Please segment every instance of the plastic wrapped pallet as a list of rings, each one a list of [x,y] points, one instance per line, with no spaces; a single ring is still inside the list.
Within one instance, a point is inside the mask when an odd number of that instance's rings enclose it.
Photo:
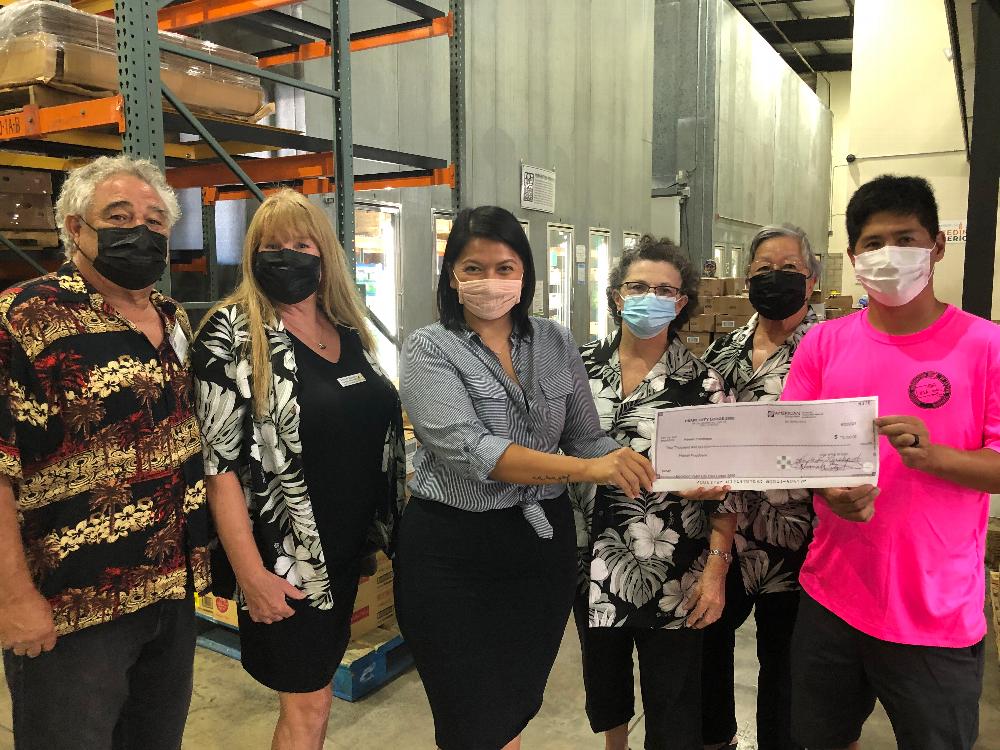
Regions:
[[[48,0],[20,0],[0,10],[0,89],[40,83],[72,89],[84,89],[97,92],[118,90],[118,70],[115,23],[112,19],[83,12],[66,5]],[[263,105],[263,93],[259,78],[163,51],[161,55],[161,80],[187,105],[201,110],[246,117],[255,114]],[[254,67],[258,64],[255,56],[208,42],[169,32],[160,32],[160,39],[194,50]]]

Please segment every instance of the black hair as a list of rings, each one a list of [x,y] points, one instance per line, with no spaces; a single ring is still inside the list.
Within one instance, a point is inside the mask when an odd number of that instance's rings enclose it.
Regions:
[[[530,332],[530,314],[535,284],[535,272],[530,245],[521,224],[511,212],[496,206],[481,206],[476,208],[462,210],[456,217],[447,241],[437,291],[437,300],[439,319],[443,326],[454,331],[464,328],[466,324],[462,306],[459,302],[457,291],[450,285],[455,263],[469,242],[477,237],[507,244],[522,261],[523,271],[521,298],[511,311],[515,333],[521,338]]]
[[[913,176],[882,175],[862,185],[851,197],[846,210],[846,225],[849,245],[848,252],[852,254],[866,224],[873,215],[880,212],[887,212],[901,216],[915,216],[932,238],[936,238],[939,232],[938,209],[932,188],[926,179]]]
[[[615,300],[615,293],[624,281],[629,268],[635,262],[644,260],[669,263],[675,267],[681,276],[681,293],[688,298],[688,302],[670,325],[671,335],[685,325],[697,308],[699,300],[698,291],[700,277],[686,252],[669,239],[665,238],[658,239],[648,234],[641,237],[637,243],[625,249],[620,260],[611,272],[609,278],[609,285],[606,291],[608,308],[617,325],[621,327],[622,319]]]

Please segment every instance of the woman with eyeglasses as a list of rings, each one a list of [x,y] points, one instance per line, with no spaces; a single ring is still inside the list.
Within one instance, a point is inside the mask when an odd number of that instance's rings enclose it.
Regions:
[[[704,649],[704,741],[707,749],[734,748],[737,731],[734,692],[734,662],[735,632],[753,611],[756,624],[757,652],[760,663],[757,705],[757,739],[759,750],[791,750],[798,747],[790,737],[790,644],[799,601],[798,577],[812,534],[814,514],[810,490],[775,490],[732,493],[723,507],[739,514],[733,564],[727,583],[727,606],[723,617],[706,631]],[[703,360],[723,376],[727,388],[741,402],[779,400],[795,351],[808,330],[819,321],[807,304],[821,269],[803,230],[788,224],[763,228],[751,241],[747,283],[751,303],[757,312],[744,327],[714,341]]]
[[[587,714],[594,732],[604,732],[607,750],[627,750],[628,725],[634,713],[633,649],[638,651],[647,750],[701,750],[701,648],[703,629],[721,616],[736,516],[716,513],[714,509],[728,487],[703,488],[683,493],[644,492],[635,500],[609,484],[578,484],[570,488],[577,525],[580,588],[575,610],[582,649]],[[677,334],[698,304],[698,274],[686,254],[670,241],[646,236],[626,251],[612,274],[607,292],[609,309],[620,329],[606,339],[583,346],[582,355],[603,430],[618,444],[649,456],[657,409],[718,403],[726,399],[722,379],[684,346]]]

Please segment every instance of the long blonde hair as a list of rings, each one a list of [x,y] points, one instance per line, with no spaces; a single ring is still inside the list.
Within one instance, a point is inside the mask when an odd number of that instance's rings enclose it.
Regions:
[[[258,417],[265,416],[268,406],[272,375],[270,349],[264,324],[274,324],[278,318],[275,307],[259,286],[253,274],[253,257],[263,244],[277,238],[308,236],[318,246],[321,262],[321,277],[318,293],[318,306],[330,321],[356,330],[366,351],[374,351],[375,342],[367,326],[365,310],[348,269],[344,251],[327,216],[303,195],[287,187],[268,197],[254,214],[245,238],[241,263],[242,279],[235,291],[214,307],[205,317],[205,322],[221,307],[236,305],[247,314],[254,414]]]

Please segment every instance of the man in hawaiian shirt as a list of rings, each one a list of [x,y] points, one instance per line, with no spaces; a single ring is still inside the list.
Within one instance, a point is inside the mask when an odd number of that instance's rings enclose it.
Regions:
[[[192,336],[186,315],[177,303],[152,289],[168,265],[167,238],[179,215],[178,201],[159,170],[151,163],[122,156],[101,158],[70,173],[55,210],[68,260],[57,272],[19,284],[0,295],[0,567],[0,640],[12,703],[15,740],[19,749],[120,748],[176,750],[180,745],[191,695],[195,633],[192,593],[208,587],[207,518],[199,436],[186,353]]]

